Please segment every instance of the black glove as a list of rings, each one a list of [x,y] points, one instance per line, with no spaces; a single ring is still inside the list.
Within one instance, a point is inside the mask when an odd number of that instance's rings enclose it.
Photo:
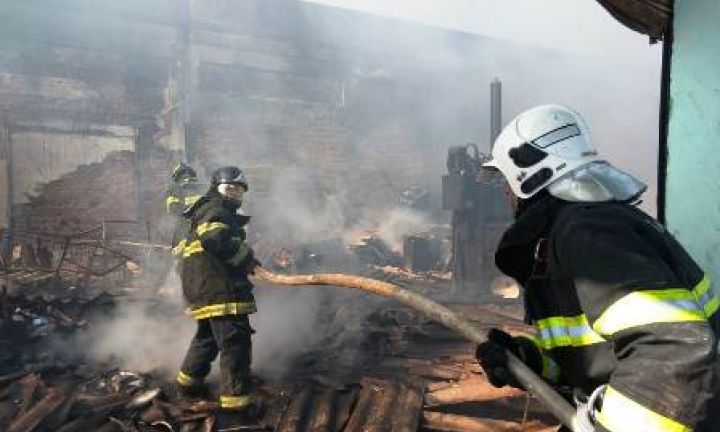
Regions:
[[[255,258],[253,250],[251,251],[248,256],[244,261],[242,268],[245,273],[250,275],[254,275],[256,267],[262,267],[260,261]]]
[[[508,368],[508,357],[505,350],[511,352],[531,368],[537,372],[538,366],[541,368],[542,360],[539,356],[539,352],[532,343],[524,338],[514,338],[506,332],[496,328],[492,328],[488,333],[488,340],[477,347],[476,354],[476,358],[486,373],[489,381],[494,387],[503,387],[507,385],[524,390],[523,386],[513,377]]]
[[[254,275],[255,273],[255,269],[258,267],[262,267],[262,265],[260,261],[253,257],[249,265],[248,272],[248,274]]]

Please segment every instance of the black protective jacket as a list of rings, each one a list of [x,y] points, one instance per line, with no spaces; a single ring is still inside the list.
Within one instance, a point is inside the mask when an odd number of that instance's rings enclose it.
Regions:
[[[567,203],[548,196],[527,208],[504,235],[496,254],[496,263],[503,272],[516,279],[525,289],[526,315],[538,332],[532,339],[537,347],[538,359],[528,361],[550,381],[569,385],[587,395],[602,384],[607,386],[598,418],[598,430],[615,432],[634,431],[682,432],[696,430],[707,416],[707,405],[716,392],[717,332],[717,311],[720,300],[709,279],[675,239],[656,221],[631,205],[619,203]]]
[[[171,241],[172,252],[177,258],[181,256],[182,250],[177,248],[179,244],[184,238],[189,228],[189,220],[183,217],[183,213],[202,197],[201,187],[198,183],[192,182],[172,183],[166,193],[166,208],[168,215],[175,217],[176,219]]]
[[[183,213],[195,203],[203,194],[198,183],[190,182],[183,183],[172,183],[166,193],[166,209],[168,214],[174,216],[181,217]]]
[[[197,319],[202,319],[227,315],[242,315],[256,312],[256,307],[252,291],[253,286],[248,278],[248,269],[254,258],[252,250],[246,242],[246,235],[244,227],[249,221],[250,217],[236,214],[238,206],[225,199],[216,192],[212,191],[201,198],[184,213],[184,217],[191,223],[184,239],[176,248],[182,257],[182,268],[181,273],[183,293],[190,306],[190,314]]]

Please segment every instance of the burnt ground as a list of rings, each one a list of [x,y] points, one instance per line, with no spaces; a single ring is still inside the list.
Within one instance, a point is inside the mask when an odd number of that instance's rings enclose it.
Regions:
[[[102,361],[84,358],[81,352],[72,359],[47,349],[47,342],[92,327],[97,319],[127,300],[148,302],[154,308],[168,308],[145,294],[140,301],[127,286],[111,294],[59,285],[52,291],[46,287],[47,276],[36,275],[36,284],[27,282],[1,296],[0,367],[0,431],[159,431],[266,430],[289,431],[407,431],[424,430],[473,431],[520,431],[555,430],[549,426],[557,423],[539,403],[519,390],[492,388],[474,358],[475,347],[445,328],[418,315],[402,306],[385,300],[365,300],[362,307],[350,307],[329,297],[324,319],[342,323],[337,332],[326,334],[324,341],[297,355],[283,375],[257,382],[257,393],[267,409],[257,425],[215,416],[215,399],[187,401],[176,398],[169,380],[160,375],[121,369],[111,358]],[[510,331],[525,331],[520,302],[491,296],[454,292],[449,282],[395,279],[399,283],[448,305],[482,329],[500,327]],[[210,391],[217,393],[215,382],[210,380]],[[262,338],[262,327],[255,337]]]

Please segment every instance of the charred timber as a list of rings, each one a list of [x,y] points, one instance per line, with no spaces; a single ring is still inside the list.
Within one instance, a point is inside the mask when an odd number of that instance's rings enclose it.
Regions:
[[[479,402],[522,396],[526,394],[524,391],[509,387],[497,388],[485,381],[476,381],[466,382],[447,388],[428,393],[425,396],[426,406],[437,406],[455,404],[466,402]]]
[[[263,280],[280,285],[293,285],[297,286],[322,285],[354,289],[398,301],[426,315],[458,333],[472,342],[478,344],[486,341],[485,334],[470,323],[448,308],[417,293],[403,289],[393,284],[366,278],[341,274],[320,274],[285,276],[273,274],[262,268],[257,268],[254,275]],[[512,353],[506,351],[508,362],[508,367],[517,380],[562,422],[574,430],[576,426],[576,411],[570,404],[547,383]]]

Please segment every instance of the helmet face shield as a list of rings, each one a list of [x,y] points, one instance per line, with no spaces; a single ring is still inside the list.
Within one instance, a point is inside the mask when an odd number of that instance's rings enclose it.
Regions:
[[[570,172],[548,186],[549,193],[556,197],[566,201],[587,202],[615,201],[624,202],[631,202],[636,200],[647,190],[647,185],[625,172],[614,167],[606,162],[594,162]]]
[[[224,183],[219,185],[218,185],[217,189],[220,194],[227,199],[228,199],[237,203],[242,203],[244,195],[246,191],[245,186],[241,184],[236,184]]]

